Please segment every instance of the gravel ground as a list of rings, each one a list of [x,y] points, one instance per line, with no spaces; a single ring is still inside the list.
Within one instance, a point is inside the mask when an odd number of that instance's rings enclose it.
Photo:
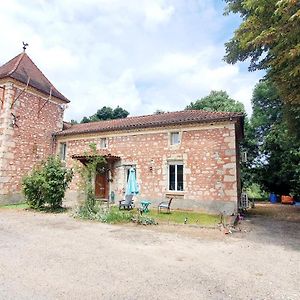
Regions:
[[[261,206],[252,211],[251,216],[241,224],[242,231],[227,235],[217,230],[178,226],[165,226],[145,227],[108,225],[71,219],[67,214],[49,214],[7,209],[0,209],[0,299],[299,299],[300,261],[300,212],[291,207],[287,209],[286,216],[291,212],[296,216],[291,219],[281,216],[265,214],[264,210],[272,209],[281,212],[281,206],[265,207]]]

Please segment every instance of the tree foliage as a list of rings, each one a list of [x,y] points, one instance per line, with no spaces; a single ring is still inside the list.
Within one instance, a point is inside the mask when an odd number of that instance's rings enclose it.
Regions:
[[[261,1],[253,0],[224,0],[228,3],[224,14],[232,13],[239,13],[243,20],[240,26],[235,32],[233,38],[225,44],[226,48],[226,53],[225,60],[229,63],[235,64],[238,61],[243,61],[250,59],[249,71],[260,70],[267,70],[267,76],[276,86],[284,102],[297,107],[300,103],[300,2],[296,0],[265,0]]]
[[[244,165],[245,169],[244,174],[248,174],[243,183],[247,186],[257,182],[265,191],[281,194],[286,194],[291,193],[300,195],[300,141],[288,131],[288,125],[284,117],[284,106],[275,86],[271,82],[265,81],[261,81],[254,89],[252,100],[253,113],[248,126],[246,129],[244,145],[248,153],[248,162]]]
[[[158,109],[156,111],[155,110],[153,114],[156,115],[163,114],[166,112],[164,110]]]
[[[251,119],[251,126],[255,133],[256,140],[260,145],[264,142],[264,138],[267,136],[270,131],[272,126],[277,123],[282,121],[283,111],[283,104],[274,85],[268,81],[262,81],[255,86],[252,97],[252,107],[253,111]]]
[[[285,195],[289,194],[300,195],[300,143],[296,138],[289,136],[286,124],[284,121],[273,126],[266,137],[265,142],[262,146],[262,150],[266,157],[266,162],[262,164],[262,166],[258,168],[258,177],[262,187],[271,192]]]
[[[40,166],[36,167],[31,174],[23,178],[23,190],[27,204],[32,208],[36,209],[41,208],[45,205],[49,205],[53,209],[61,207],[65,192],[68,186],[72,179],[73,173],[72,169],[67,169],[58,157],[50,156],[47,160],[43,161]]]
[[[187,109],[204,110],[208,111],[212,111],[237,112],[245,112],[244,105],[240,102],[230,98],[226,91],[211,91],[209,95],[189,104],[186,108]]]
[[[110,107],[105,106],[100,109],[93,115],[89,117],[84,117],[81,122],[81,123],[85,123],[97,121],[106,120],[116,119],[125,118],[129,115],[129,112],[119,106],[118,106],[114,109]]]

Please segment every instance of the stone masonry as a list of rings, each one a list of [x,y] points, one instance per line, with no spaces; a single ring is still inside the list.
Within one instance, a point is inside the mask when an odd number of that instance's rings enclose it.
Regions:
[[[109,184],[109,191],[114,193],[117,201],[123,198],[126,184],[126,171],[129,165],[135,166],[137,171],[137,179],[140,186],[140,193],[135,200],[150,200],[154,206],[168,197],[174,197],[174,207],[188,209],[204,209],[210,211],[232,213],[237,209],[237,200],[240,192],[239,187],[239,180],[237,172],[238,157],[237,148],[236,125],[233,121],[224,123],[181,125],[167,127],[99,133],[94,135],[86,134],[67,136],[57,136],[57,143],[67,143],[67,166],[74,167],[78,162],[71,157],[88,151],[90,143],[95,143],[100,151],[100,139],[106,137],[108,141],[107,153],[121,157],[119,161],[115,162],[112,169],[112,180]],[[184,191],[168,191],[168,164],[173,161],[183,162],[183,169]],[[68,195],[70,200],[75,201],[78,190],[78,174],[73,181]],[[179,145],[170,145],[170,132],[179,131],[182,139]]]
[[[52,138],[52,133],[62,129],[63,123],[63,109],[61,108],[59,99],[52,98],[51,101],[44,95],[34,89],[29,87],[26,92],[22,92],[25,86],[13,80],[3,81],[1,85],[4,89],[4,100],[0,112],[0,203],[10,203],[19,201],[21,198],[21,185],[22,177],[30,172],[37,163],[49,155],[54,152]],[[13,103],[18,95],[20,95],[16,102]]]

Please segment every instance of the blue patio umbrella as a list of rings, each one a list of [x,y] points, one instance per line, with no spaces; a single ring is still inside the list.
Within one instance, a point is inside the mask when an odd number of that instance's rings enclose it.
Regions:
[[[130,168],[129,173],[126,189],[126,191],[125,195],[135,195],[139,193],[139,187],[136,178],[136,172],[134,168]]]

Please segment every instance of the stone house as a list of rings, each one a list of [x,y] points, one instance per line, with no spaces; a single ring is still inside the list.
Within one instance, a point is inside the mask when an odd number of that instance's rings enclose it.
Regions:
[[[28,172],[37,161],[52,153],[59,154],[69,167],[84,163],[88,158],[89,145],[92,143],[96,145],[98,155],[105,156],[106,166],[95,175],[95,194],[100,199],[117,201],[123,198],[129,170],[131,167],[135,168],[138,182],[140,186],[140,193],[136,196],[136,200],[150,200],[153,208],[158,202],[170,197],[174,198],[173,207],[188,209],[205,209],[210,211],[232,213],[236,210],[241,191],[240,185],[239,144],[243,135],[243,115],[239,113],[196,111],[191,110],[105,121],[72,125],[63,122],[63,111],[68,100],[58,92],[37,68],[26,54],[22,53],[4,66],[0,67],[1,86],[3,90],[1,113],[0,176],[0,201],[17,200],[20,196],[20,181],[22,176]],[[67,195],[68,200],[75,201],[80,195],[78,185],[80,175],[76,174]],[[14,72],[3,72],[3,68],[8,71],[13,67]]]
[[[174,197],[174,207],[189,209],[204,209],[212,211],[225,211],[229,213],[235,211],[237,206],[237,200],[240,194],[239,163],[239,142],[242,137],[242,125],[243,119],[242,114],[213,112],[194,110],[188,110],[161,114],[144,116],[74,125],[56,134],[58,149],[68,166],[72,166],[75,160],[83,162],[87,159],[87,152],[91,143],[96,144],[98,153],[107,159],[107,168],[95,176],[95,188],[96,196],[103,199],[109,199],[113,195],[116,201],[122,199],[127,180],[129,168],[134,167],[136,171],[137,180],[140,186],[140,194],[135,198],[151,201],[153,206],[163,199]],[[71,186],[72,198],[76,197],[78,178],[75,177]]]

